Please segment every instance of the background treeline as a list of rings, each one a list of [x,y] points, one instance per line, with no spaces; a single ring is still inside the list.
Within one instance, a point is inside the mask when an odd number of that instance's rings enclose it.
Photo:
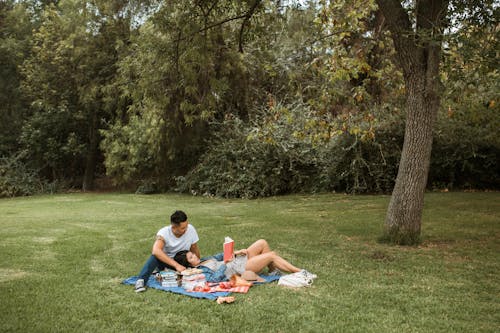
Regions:
[[[102,185],[103,179],[112,181],[113,185],[145,193],[170,190],[231,197],[253,197],[298,192],[336,191],[382,193],[392,190],[397,170],[404,133],[404,111],[405,89],[394,59],[394,51],[383,18],[372,1],[312,1],[296,4],[292,1],[99,0],[21,1],[5,0],[0,6],[0,197],[22,195],[72,188],[91,190]],[[500,137],[498,50],[499,25],[496,20],[471,23],[457,15],[446,35],[442,65],[442,106],[435,132],[428,187],[456,189],[500,189]],[[498,8],[491,2],[489,15],[498,18]]]

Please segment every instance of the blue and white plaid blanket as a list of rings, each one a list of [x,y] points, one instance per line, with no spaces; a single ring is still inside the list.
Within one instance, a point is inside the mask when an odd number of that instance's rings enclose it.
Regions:
[[[213,300],[215,300],[219,297],[228,296],[231,292],[215,292],[211,293],[201,292],[195,292],[187,291],[181,287],[163,287],[155,278],[153,274],[149,279],[147,283],[147,287],[151,288],[184,295],[191,297],[198,298],[203,298]],[[255,282],[254,285],[262,284],[271,282],[279,279],[279,276],[275,276],[259,275],[266,281],[261,283]],[[134,285],[138,278],[138,276],[132,276],[122,281],[123,284],[128,285]]]

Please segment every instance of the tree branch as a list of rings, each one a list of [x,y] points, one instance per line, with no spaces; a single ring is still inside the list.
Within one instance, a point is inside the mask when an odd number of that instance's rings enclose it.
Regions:
[[[408,13],[403,7],[400,1],[396,0],[376,0],[377,5],[384,16],[393,40],[400,64],[406,74],[411,73],[413,65],[418,64],[417,45],[415,42],[415,33],[412,28],[411,22]]]
[[[243,35],[244,29],[248,22],[251,18],[255,12],[258,6],[261,2],[261,0],[255,0],[254,4],[252,6],[246,14],[241,26],[239,36],[239,52],[243,54]]]
[[[416,9],[416,20],[417,30],[423,29],[434,30],[438,30],[441,32],[444,27],[444,23],[443,21],[446,15],[446,10],[448,6],[449,0],[420,0]]]
[[[239,39],[239,51],[243,53],[242,46],[242,38],[243,30],[245,26],[256,10],[258,6],[262,0],[256,0],[250,9],[244,14],[228,18],[223,20],[206,26],[190,34],[183,37],[180,37],[173,42],[179,42],[187,39],[195,35],[200,33],[222,25],[232,21],[244,19],[240,30]],[[213,8],[209,9],[212,10]]]

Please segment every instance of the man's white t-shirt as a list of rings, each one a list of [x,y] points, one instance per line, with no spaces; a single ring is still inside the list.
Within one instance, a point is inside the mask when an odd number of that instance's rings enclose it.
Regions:
[[[164,239],[165,243],[163,250],[170,258],[173,258],[177,252],[185,250],[190,250],[192,244],[198,243],[199,238],[195,228],[190,224],[188,224],[187,230],[182,236],[178,238],[173,234],[171,225],[163,228],[158,231],[157,236],[160,236]]]

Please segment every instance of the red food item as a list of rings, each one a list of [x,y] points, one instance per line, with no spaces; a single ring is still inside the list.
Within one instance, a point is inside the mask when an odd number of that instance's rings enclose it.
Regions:
[[[225,289],[229,289],[233,287],[231,283],[232,282],[221,282],[219,285],[220,287]]]

